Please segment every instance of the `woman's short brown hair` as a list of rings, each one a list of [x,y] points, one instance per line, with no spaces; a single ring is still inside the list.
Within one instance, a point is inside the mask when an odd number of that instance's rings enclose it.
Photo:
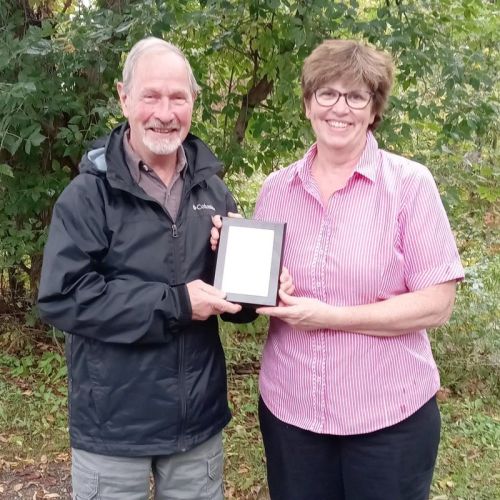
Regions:
[[[374,123],[368,128],[375,129],[381,120],[382,114],[387,104],[393,81],[394,68],[392,58],[388,53],[357,41],[351,40],[326,40],[317,47],[313,51],[305,60],[302,71],[301,81],[304,105],[309,102],[316,90],[332,81],[337,80],[350,84],[366,84],[373,94],[372,108],[375,114]]]

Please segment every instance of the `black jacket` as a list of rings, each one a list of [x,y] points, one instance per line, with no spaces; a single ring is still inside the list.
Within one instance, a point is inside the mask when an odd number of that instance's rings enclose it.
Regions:
[[[67,334],[66,350],[68,367],[70,431],[71,446],[99,454],[131,456],[168,454],[187,449],[201,443],[222,429],[231,420],[227,402],[225,365],[216,316],[204,321],[192,321],[190,301],[185,284],[199,278],[209,283],[213,280],[215,257],[208,244],[212,215],[236,211],[235,201],[217,174],[220,164],[204,143],[190,134],[183,143],[188,163],[184,181],[184,192],[175,225],[166,211],[134,182],[125,163],[122,141],[127,124],[114,129],[103,148],[92,150],[82,158],[80,173],[62,193],[55,205],[44,255],[38,305],[42,318]],[[239,321],[253,320],[253,315],[240,314]]]

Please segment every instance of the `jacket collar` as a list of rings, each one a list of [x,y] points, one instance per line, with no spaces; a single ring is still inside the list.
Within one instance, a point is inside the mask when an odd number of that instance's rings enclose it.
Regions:
[[[84,155],[80,164],[80,172],[87,172],[96,175],[105,175],[111,186],[138,194],[142,192],[132,177],[126,163],[125,152],[123,146],[123,137],[129,127],[126,121],[114,129],[108,137],[103,140],[96,141],[93,149]],[[222,165],[205,143],[193,134],[188,134],[182,145],[186,154],[187,164],[185,180],[192,186],[200,183],[222,170]]]

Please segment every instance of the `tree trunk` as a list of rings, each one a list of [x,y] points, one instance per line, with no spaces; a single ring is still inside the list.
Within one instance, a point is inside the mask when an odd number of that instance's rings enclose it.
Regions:
[[[269,95],[273,87],[273,81],[269,81],[265,75],[261,80],[254,84],[247,94],[242,97],[242,103],[239,115],[236,122],[234,130],[234,138],[237,143],[242,144],[250,118],[256,106],[264,101]]]

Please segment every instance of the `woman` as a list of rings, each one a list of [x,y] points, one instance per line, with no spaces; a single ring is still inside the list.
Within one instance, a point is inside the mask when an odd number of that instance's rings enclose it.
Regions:
[[[320,44],[305,61],[302,74],[303,103],[317,140],[302,159],[267,178],[257,201],[255,218],[288,223],[283,263],[294,279],[295,296],[280,291],[281,306],[256,310],[271,317],[269,335],[265,345],[259,382],[261,395],[259,415],[267,459],[269,489],[273,500],[327,500],[347,499],[416,500],[428,498],[440,435],[440,418],[435,395],[441,384],[425,329],[445,324],[452,311],[456,281],[463,278],[463,271],[450,227],[432,176],[424,166],[378,148],[373,132],[381,118],[393,80],[393,67],[390,55],[354,41],[330,40]]]

